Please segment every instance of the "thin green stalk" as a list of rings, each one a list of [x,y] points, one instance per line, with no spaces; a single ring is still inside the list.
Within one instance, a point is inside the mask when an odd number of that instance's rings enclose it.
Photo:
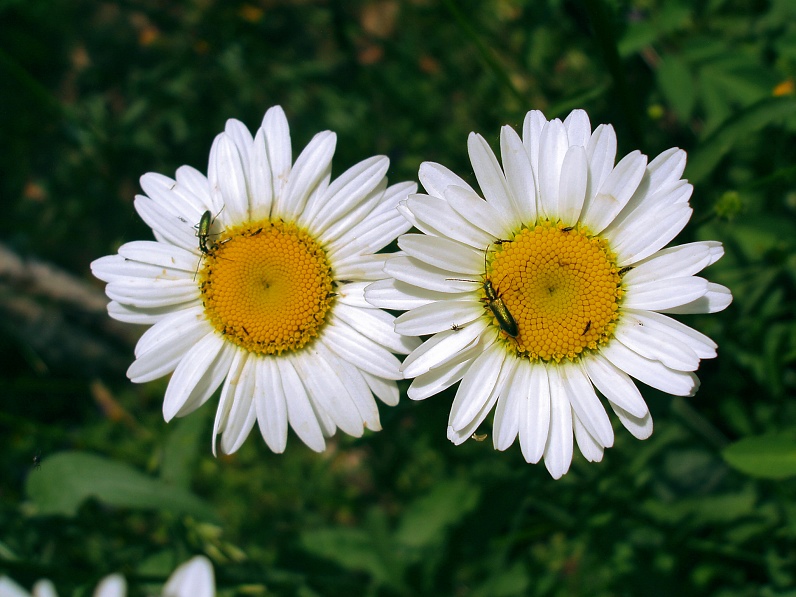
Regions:
[[[512,82],[506,70],[495,58],[493,54],[482,40],[475,28],[457,6],[454,0],[444,0],[444,4],[448,11],[465,34],[477,48],[482,58],[494,74],[521,104],[527,103],[528,99],[519,92]]]
[[[622,62],[618,50],[618,36],[613,26],[613,22],[608,8],[603,0],[583,0],[584,7],[589,16],[597,43],[612,79],[621,110],[626,119],[633,142],[637,146],[642,146],[643,137],[641,125],[636,104],[630,100],[633,96],[628,87]]]

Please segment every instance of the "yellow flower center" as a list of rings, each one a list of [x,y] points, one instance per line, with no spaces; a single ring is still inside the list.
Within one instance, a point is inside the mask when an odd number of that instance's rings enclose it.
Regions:
[[[500,334],[518,355],[536,361],[576,360],[586,349],[595,349],[609,340],[613,334],[618,316],[619,302],[622,296],[621,280],[614,256],[603,239],[591,235],[585,227],[569,227],[544,221],[531,228],[524,228],[511,240],[500,243],[494,251],[486,278],[515,321],[517,334],[511,338],[503,324]],[[496,326],[502,323],[495,318]]]
[[[332,272],[325,252],[307,232],[290,223],[265,220],[229,228],[213,242],[208,242],[209,250],[205,255],[200,284],[204,307],[209,321],[226,339],[251,352],[265,355],[300,349],[317,336],[334,297]]]

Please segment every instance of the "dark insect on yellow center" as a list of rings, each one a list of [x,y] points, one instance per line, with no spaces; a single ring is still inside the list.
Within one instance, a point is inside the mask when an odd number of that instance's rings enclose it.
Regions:
[[[264,220],[227,229],[218,236],[211,248],[203,257],[204,263],[200,277],[200,287],[207,318],[226,339],[256,354],[279,354],[300,349],[318,335],[334,297],[332,271],[325,252],[309,234],[294,224]]]
[[[537,361],[575,360],[587,349],[594,349],[610,340],[616,326],[622,294],[621,279],[615,258],[604,239],[591,235],[585,227],[565,227],[545,220],[531,228],[523,228],[510,240],[501,242],[493,252],[485,283],[489,282],[516,324],[517,335],[508,334],[499,318],[494,318],[506,342],[521,356]]]

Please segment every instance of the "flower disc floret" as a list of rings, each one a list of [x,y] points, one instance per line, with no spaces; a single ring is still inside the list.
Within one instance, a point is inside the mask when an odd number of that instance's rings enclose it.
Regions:
[[[300,349],[318,335],[334,297],[332,271],[325,252],[309,234],[293,224],[264,220],[235,227],[225,232],[205,258],[200,287],[207,316],[214,327],[229,340],[250,352],[262,355],[277,354]]]
[[[615,327],[622,290],[615,259],[604,240],[590,235],[587,228],[568,227],[545,220],[531,228],[524,228],[509,242],[503,242],[496,251],[491,266],[490,278],[494,288],[517,323],[519,334],[510,342],[519,356],[545,362],[577,359],[586,349],[595,349],[609,340]]]

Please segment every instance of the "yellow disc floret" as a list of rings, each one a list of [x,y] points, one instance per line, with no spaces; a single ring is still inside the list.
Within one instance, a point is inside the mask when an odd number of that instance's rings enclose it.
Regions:
[[[545,220],[530,228],[522,228],[512,240],[500,243],[495,251],[486,277],[517,323],[518,334],[513,339],[501,332],[505,340],[521,356],[537,361],[575,360],[587,349],[594,349],[610,340],[616,326],[622,292],[621,281],[614,256],[603,239],[591,235],[586,227],[565,227]]]
[[[209,321],[228,340],[251,352],[259,354],[276,354],[299,349],[317,336],[334,297],[332,272],[325,252],[309,234],[294,224],[264,220],[228,229],[213,242],[211,250],[205,255],[200,284],[204,307]]]

